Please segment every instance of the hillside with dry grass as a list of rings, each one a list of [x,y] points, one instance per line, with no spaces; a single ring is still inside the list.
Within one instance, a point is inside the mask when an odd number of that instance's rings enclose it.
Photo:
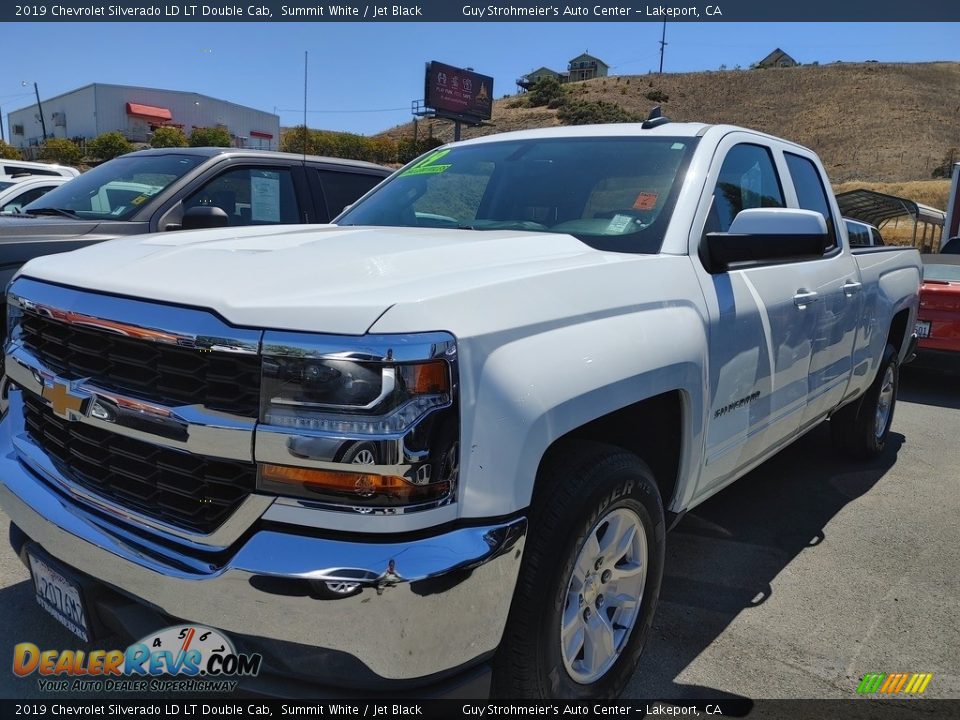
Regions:
[[[676,74],[610,77],[566,85],[573,98],[610,102],[644,116],[654,103],[645,96],[659,91],[668,98],[660,103],[665,114],[675,120],[739,124],[786,138],[814,149],[821,157],[834,183],[860,181],[885,183],[926,180],[951,147],[960,147],[960,62],[910,64],[869,63]],[[560,125],[556,109],[516,107],[518,96],[495,101],[491,127],[464,128],[463,137],[519,129]],[[418,132],[452,140],[452,123],[444,121],[421,121]],[[407,124],[382,133],[393,137],[413,135],[412,125]]]

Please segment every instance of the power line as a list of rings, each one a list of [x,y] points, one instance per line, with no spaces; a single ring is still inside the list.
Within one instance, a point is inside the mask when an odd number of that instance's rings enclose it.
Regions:
[[[370,109],[340,110],[309,110],[308,113],[365,113],[388,112],[404,110],[410,110],[409,106],[403,106],[405,107],[392,108]],[[280,108],[276,112],[302,112],[301,108],[294,109]]]

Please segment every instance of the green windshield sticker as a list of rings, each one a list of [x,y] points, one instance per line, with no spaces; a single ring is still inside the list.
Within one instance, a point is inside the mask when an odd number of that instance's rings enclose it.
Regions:
[[[439,165],[435,163],[447,155],[451,151],[449,150],[441,150],[431,154],[401,173],[400,177],[409,176],[443,173],[453,165],[451,164],[445,164]]]

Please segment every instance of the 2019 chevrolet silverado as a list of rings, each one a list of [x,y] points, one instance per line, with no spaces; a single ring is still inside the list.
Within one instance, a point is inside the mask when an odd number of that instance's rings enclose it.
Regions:
[[[261,652],[267,672],[342,693],[492,693],[507,697],[606,697],[622,691],[647,640],[661,585],[667,529],[687,512],[825,420],[839,449],[860,460],[883,453],[894,411],[900,363],[912,352],[921,271],[917,251],[880,247],[853,251],[823,167],[814,152],[785,140],[733,126],[673,123],[663,118],[641,124],[588,126],[507,133],[444,146],[403,168],[327,226],[248,227],[140,236],[29,262],[9,287],[8,410],[0,428],[0,504],[11,518],[13,546],[27,564],[56,567],[68,605],[47,608],[78,633],[196,621],[229,633],[239,648]]]

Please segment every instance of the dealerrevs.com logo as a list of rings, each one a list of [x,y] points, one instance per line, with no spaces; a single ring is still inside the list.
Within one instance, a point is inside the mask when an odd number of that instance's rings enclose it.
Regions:
[[[181,625],[169,627],[145,637],[123,650],[41,650],[36,644],[25,642],[14,646],[13,673],[20,677],[38,676],[38,689],[46,692],[109,691],[128,692],[135,691],[232,692],[237,686],[237,676],[257,676],[263,659],[260,654],[237,653],[232,643],[221,631],[198,625]]]

